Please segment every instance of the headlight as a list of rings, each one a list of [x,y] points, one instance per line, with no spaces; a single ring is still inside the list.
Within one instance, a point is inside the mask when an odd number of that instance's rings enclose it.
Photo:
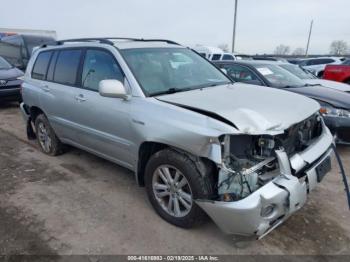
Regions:
[[[320,112],[323,116],[336,117],[343,117],[345,118],[350,117],[350,111],[342,109],[334,108],[329,106],[325,106],[323,104],[320,110]]]

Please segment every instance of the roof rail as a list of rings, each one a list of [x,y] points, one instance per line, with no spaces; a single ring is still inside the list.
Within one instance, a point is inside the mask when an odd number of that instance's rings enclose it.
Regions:
[[[113,42],[107,39],[103,38],[79,38],[75,39],[69,39],[54,41],[47,43],[44,44],[39,47],[43,48],[52,45],[61,45],[67,42],[98,42],[106,44],[113,45]]]
[[[52,45],[61,45],[67,42],[97,42],[105,44],[114,45],[114,43],[110,40],[126,40],[144,42],[165,42],[169,44],[180,45],[179,43],[170,40],[162,39],[151,39],[135,38],[115,37],[105,37],[103,38],[83,38],[71,39],[61,40],[55,41],[41,45],[41,49],[42,48]]]
[[[104,38],[104,39],[111,40],[127,40],[143,42],[165,42],[169,44],[180,45],[179,43],[170,40],[164,39],[152,39],[136,38],[130,38],[114,37],[113,37]]]
[[[56,41],[57,45],[61,45],[66,42],[98,42],[106,44],[113,45],[113,42],[105,38],[80,38],[76,39],[72,39],[60,40]]]
[[[141,39],[138,41],[153,42],[165,42],[169,44],[180,45],[180,44],[171,40],[163,39]]]

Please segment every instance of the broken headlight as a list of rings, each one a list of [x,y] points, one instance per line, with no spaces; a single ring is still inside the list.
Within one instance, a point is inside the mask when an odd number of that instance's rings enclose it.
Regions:
[[[218,192],[222,199],[226,201],[238,200],[247,196],[259,188],[264,181],[261,180],[266,173],[276,169],[276,162],[274,150],[276,145],[273,137],[267,136],[231,135],[233,136],[227,135],[222,139],[223,161],[222,167],[220,170],[218,182]]]

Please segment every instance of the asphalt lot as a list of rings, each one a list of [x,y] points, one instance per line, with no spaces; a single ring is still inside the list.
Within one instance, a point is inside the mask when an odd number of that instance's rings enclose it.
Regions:
[[[64,155],[57,157],[50,157],[41,153],[35,143],[27,141],[23,122],[17,104],[0,104],[0,254],[170,254],[350,254],[350,215],[337,165],[333,161],[333,170],[310,196],[308,204],[285,223],[263,239],[258,241],[247,238],[224,235],[211,220],[199,228],[187,230],[177,228],[167,223],[157,216],[149,203],[144,189],[137,186],[132,173],[123,168],[80,150],[71,148]],[[339,147],[347,171],[350,175],[350,148]]]

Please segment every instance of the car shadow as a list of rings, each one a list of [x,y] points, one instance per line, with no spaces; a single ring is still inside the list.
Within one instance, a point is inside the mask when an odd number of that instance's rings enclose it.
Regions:
[[[10,108],[19,108],[19,103],[17,102],[4,101],[0,101],[0,110],[6,110]]]

